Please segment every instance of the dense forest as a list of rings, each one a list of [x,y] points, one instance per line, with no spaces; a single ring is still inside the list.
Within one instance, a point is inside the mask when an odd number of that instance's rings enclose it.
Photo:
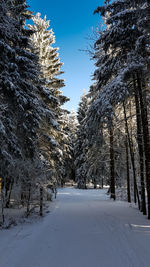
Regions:
[[[120,190],[127,201],[137,203],[139,210],[150,219],[150,127],[149,123],[150,99],[150,0],[127,0],[105,1],[104,5],[96,8],[94,12],[102,17],[105,24],[103,28],[99,27],[97,34],[97,39],[93,45],[92,57],[95,67],[89,91],[82,96],[77,113],[68,111],[63,106],[70,99],[62,93],[65,82],[61,77],[62,72],[62,64],[55,42],[55,36],[47,17],[42,18],[40,13],[33,15],[26,4],[26,0],[0,0],[0,91],[0,154],[1,224],[5,223],[5,210],[16,206],[25,207],[27,217],[35,206],[39,206],[40,215],[42,215],[44,202],[52,199],[52,192],[56,193],[57,187],[63,187],[66,182],[72,181],[80,189],[87,189],[90,182],[96,190],[97,187],[109,186],[108,192],[111,198],[115,200]]]

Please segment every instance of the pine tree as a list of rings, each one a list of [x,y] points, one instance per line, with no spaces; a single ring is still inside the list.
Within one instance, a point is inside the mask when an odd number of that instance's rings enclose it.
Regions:
[[[52,140],[52,145],[55,145],[55,149],[47,145],[46,155],[43,156],[50,162],[50,168],[53,176],[57,177],[57,180],[61,180],[64,175],[64,166],[63,168],[64,160],[64,156],[63,151],[65,151],[66,143],[65,144],[66,134],[64,130],[65,126],[63,124],[63,118],[65,115],[66,110],[63,110],[61,106],[70,99],[62,95],[61,89],[64,85],[64,80],[59,78],[58,79],[59,75],[63,73],[60,69],[63,64],[60,61],[58,52],[58,48],[52,47],[55,42],[55,37],[52,29],[49,29],[50,25],[50,22],[46,20],[46,15],[43,20],[38,12],[38,14],[32,17],[34,24],[29,26],[30,29],[34,31],[31,39],[36,52],[37,51],[39,58],[39,62],[41,66],[41,72],[40,76],[45,82],[46,88],[45,90],[48,95],[48,98],[45,94],[42,98],[46,104],[51,110],[53,114],[56,124],[52,127],[46,124],[45,127],[45,131],[43,127],[43,131],[46,133],[41,137],[42,143],[45,147],[45,137]]]
[[[75,177],[74,171],[75,173],[74,166],[74,143],[75,139],[76,123],[76,119],[74,122],[74,118],[77,118],[72,116],[72,112],[70,115],[68,111],[66,111],[62,117],[61,130],[62,133],[61,144],[63,155],[63,164],[62,169],[63,167],[63,172],[61,182],[62,187],[65,183],[70,181],[71,180],[75,181]]]
[[[42,82],[39,78],[40,68],[38,62],[38,57],[32,52],[32,46],[29,38],[33,32],[25,27],[25,20],[30,18],[31,15],[27,8],[26,2],[22,0],[8,1],[1,1],[0,6],[1,14],[0,18],[1,22],[0,29],[1,35],[1,39],[0,43],[1,49],[0,63],[1,67],[0,80],[1,94],[1,98],[3,109],[0,115],[1,123],[1,129],[0,133],[1,137],[1,146],[0,155],[1,169],[0,174],[3,180],[2,187],[5,191],[6,200],[5,202],[6,206],[9,206],[10,197],[14,184],[18,187],[18,191],[22,194],[26,194],[26,199],[28,199],[27,207],[29,207],[32,190],[37,192],[37,184],[39,184],[45,176],[40,173],[44,171],[44,164],[39,154],[39,150],[37,146],[39,129],[43,119],[52,120],[52,113],[47,109],[45,104],[41,98],[40,93],[43,87]],[[17,199],[18,194],[17,192],[16,197]]]
[[[16,156],[33,158],[35,152],[36,132],[40,119],[40,113],[37,105],[41,106],[40,102],[37,96],[36,97],[38,82],[38,78],[37,57],[29,51],[30,45],[28,33],[24,28],[23,20],[21,14],[24,13],[24,22],[26,18],[26,6],[24,0],[22,5],[16,1],[12,3],[11,1],[1,2],[3,13],[1,17],[2,21],[1,41],[1,93],[4,105],[6,103],[6,117],[7,123],[5,120],[8,134],[9,132],[7,151],[11,151],[12,154],[16,153]],[[18,8],[17,3],[19,4],[19,13],[16,19],[14,15],[16,9]],[[4,13],[6,14],[6,19],[4,19]]]
[[[116,24],[119,20],[120,25],[126,36],[125,40],[121,40],[120,44],[117,44],[117,39],[113,38],[114,48],[115,50],[121,47],[122,59],[125,60],[127,65],[125,73],[125,79],[132,82],[132,89],[134,94],[136,106],[137,120],[137,136],[139,151],[140,163],[142,200],[142,209],[144,214],[146,214],[145,201],[145,189],[143,173],[143,149],[145,156],[146,180],[147,184],[148,206],[148,218],[150,217],[150,213],[149,209],[150,205],[150,196],[149,187],[150,189],[149,181],[150,173],[148,165],[150,149],[149,145],[149,134],[148,123],[147,110],[148,104],[146,100],[145,88],[147,87],[146,83],[148,71],[147,67],[149,63],[148,62],[148,51],[147,46],[149,42],[149,36],[147,31],[147,27],[149,19],[149,3],[146,1],[125,1],[120,8],[123,12],[121,18],[118,15],[118,4],[114,3],[113,5],[108,7],[111,10],[113,10],[112,15],[116,17]],[[128,23],[128,27],[124,28],[124,23]],[[143,131],[143,141],[141,137]],[[119,34],[121,38],[121,31]]]
[[[124,1],[115,1],[111,3],[107,2],[105,6],[96,8],[98,9],[94,12],[100,12],[103,17],[104,15],[106,22],[106,29],[100,33],[100,36],[95,45],[96,50],[95,54],[97,70],[95,71],[94,76],[96,83],[93,100],[90,110],[90,114],[91,118],[88,123],[90,131],[91,138],[95,131],[97,135],[98,126],[95,124],[100,122],[101,126],[105,124],[109,127],[111,121],[115,114],[115,110],[118,105],[122,103],[126,103],[129,98],[133,100],[133,96],[135,97],[136,109],[136,113],[140,115],[137,118],[137,123],[138,135],[143,132],[143,140],[146,163],[145,161],[147,180],[147,191],[149,191],[149,183],[148,155],[149,151],[148,144],[149,136],[147,120],[147,105],[145,96],[143,93],[147,85],[148,69],[147,70],[148,62],[148,49],[149,37],[146,26],[149,19],[148,11],[149,9],[149,3],[146,1]],[[136,174],[134,164],[134,157],[132,145],[130,141],[130,137],[128,134],[128,140],[133,168],[134,177],[135,195],[138,199],[138,191],[136,181]],[[144,185],[142,175],[141,176],[141,182],[143,190],[142,197],[142,203],[144,200]],[[139,147],[141,142],[138,137],[138,145]],[[140,105],[140,114],[138,111],[138,105]],[[142,122],[141,126],[139,125],[140,117]],[[148,204],[149,202],[149,192],[148,193]],[[143,125],[143,129],[138,128]],[[143,26],[143,25],[145,25],[145,30]],[[141,157],[139,152],[139,157]]]
[[[88,96],[84,93],[81,99],[81,102],[80,102],[77,114],[77,117],[79,125],[77,127],[76,139],[75,148],[75,181],[77,182],[78,188],[81,188],[86,189],[87,179],[87,167],[86,163],[87,147],[86,128],[86,115],[88,108]]]
[[[77,130],[78,124],[77,115],[75,111],[73,110],[72,110],[69,115],[69,121],[68,123],[70,135],[70,139],[71,153],[72,157],[71,155],[72,160],[71,177],[71,181],[72,179],[75,183],[75,148],[77,137]]]

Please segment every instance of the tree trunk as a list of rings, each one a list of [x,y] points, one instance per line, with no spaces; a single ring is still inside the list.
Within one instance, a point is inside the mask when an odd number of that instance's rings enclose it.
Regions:
[[[43,216],[43,189],[44,188],[40,187],[40,216]]]
[[[146,177],[147,196],[148,204],[148,219],[150,219],[150,142],[149,131],[148,124],[147,107],[146,101],[145,99],[142,90],[142,86],[140,77],[138,73],[137,74],[137,85],[140,101],[141,115],[143,131],[144,150],[145,159]]]
[[[143,134],[142,127],[141,114],[140,110],[139,99],[136,88],[135,77],[133,78],[134,86],[134,92],[136,108],[136,113],[137,131],[137,138],[139,154],[140,168],[141,187],[141,211],[142,211],[145,216],[146,214],[146,204],[145,191],[145,187],[144,170],[144,157],[143,140]]]
[[[115,174],[114,167],[115,169],[114,165],[115,167],[114,162],[114,154],[113,141],[114,143],[113,136],[113,127],[111,127],[110,132],[110,194],[111,192],[110,198],[113,198],[114,200],[116,199],[115,190]]]
[[[27,204],[27,218],[29,216],[30,212],[30,202],[31,192],[31,188],[29,187],[28,195]]]
[[[14,182],[12,180],[11,182],[9,192],[9,193],[6,200],[6,206],[5,204],[6,208],[9,208],[10,203],[10,199],[11,195]]]
[[[4,210],[5,197],[4,192],[4,187],[2,184],[1,189],[1,213],[2,219],[2,223],[3,225],[5,221]]]
[[[136,175],[135,162],[134,157],[134,153],[132,147],[131,141],[129,133],[127,118],[126,113],[125,104],[123,103],[124,112],[125,124],[127,134],[129,146],[131,159],[133,170],[134,187],[134,200],[135,204],[137,202],[136,197],[137,195],[138,202],[138,206],[140,210],[140,202],[137,186]]]
[[[95,179],[95,177],[93,181],[94,185],[94,189],[98,188],[97,187],[97,184]]]
[[[125,146],[126,148],[126,163],[127,177],[127,192],[128,202],[131,203],[131,199],[130,188],[130,180],[129,165],[129,156],[128,145],[128,141],[127,132],[126,134]]]

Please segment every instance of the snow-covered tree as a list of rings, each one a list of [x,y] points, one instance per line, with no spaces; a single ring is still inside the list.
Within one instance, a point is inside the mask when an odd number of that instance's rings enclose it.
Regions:
[[[104,7],[98,7],[95,12],[100,12],[104,18],[106,23],[106,29],[102,32],[100,32],[100,36],[95,45],[96,70],[94,74],[94,78],[96,82],[91,91],[93,94],[93,101],[89,113],[88,127],[90,140],[94,139],[98,132],[100,127],[106,125],[111,130],[112,126],[112,122],[116,121],[115,112],[117,105],[124,105],[124,119],[126,123],[126,133],[128,137],[128,143],[133,170],[134,184],[134,197],[136,202],[136,196],[139,202],[138,188],[137,188],[135,164],[135,158],[133,146],[129,131],[128,119],[126,115],[126,104],[129,99],[133,101],[133,97],[135,98],[137,129],[137,137],[139,149],[139,156],[141,172],[142,209],[144,214],[146,213],[144,205],[145,193],[144,179],[142,173],[143,172],[142,151],[144,148],[145,158],[146,176],[148,196],[148,204],[149,202],[149,172],[148,161],[150,150],[147,143],[149,139],[147,110],[146,93],[146,89],[148,84],[149,70],[148,72],[149,36],[148,31],[144,29],[149,21],[149,1],[125,1],[113,1],[111,4],[108,0]],[[143,137],[140,141],[140,135],[141,137],[143,132]]]
[[[69,182],[70,180],[74,180],[74,144],[73,139],[75,132],[74,133],[75,127],[75,122],[71,120],[70,122],[70,115],[68,111],[66,111],[62,117],[61,129],[62,135],[61,141],[61,145],[63,153],[63,164],[62,169],[63,167],[63,172],[61,182],[62,187],[65,183],[65,182]]]
[[[61,66],[64,64],[60,62],[58,51],[58,48],[52,46],[55,44],[55,37],[52,29],[49,29],[50,25],[50,21],[46,20],[46,15],[43,20],[40,16],[40,13],[38,13],[34,16],[32,18],[34,25],[28,25],[30,29],[34,32],[31,38],[31,40],[34,46],[35,50],[38,54],[39,58],[39,62],[41,66],[41,71],[40,76],[44,81],[46,86],[45,90],[46,94],[42,96],[42,98],[48,107],[53,111],[54,119],[57,123],[56,127],[51,127],[51,125],[45,125],[45,131],[43,127],[44,136],[41,137],[42,142],[42,146],[45,146],[45,138],[54,140],[53,145],[55,144],[55,150],[52,146],[48,148],[45,155],[51,166],[50,167],[53,176],[54,176],[60,181],[64,175],[64,154],[66,150],[67,142],[64,121],[64,117],[66,112],[61,106],[70,99],[62,95],[61,89],[64,85],[64,80],[59,78],[59,75],[63,73],[61,70]]]
[[[3,135],[5,130],[5,136],[1,139],[3,144],[5,143],[5,148],[1,144],[1,155],[3,163],[5,162],[4,158],[11,154],[8,161],[13,164],[13,157],[20,157],[25,158],[27,157],[32,158],[36,152],[36,138],[37,140],[36,129],[38,128],[41,114],[40,108],[41,106],[41,101],[37,98],[38,85],[39,87],[37,56],[30,52],[29,32],[24,28],[25,19],[29,17],[26,8],[25,1],[1,1],[1,7],[1,49],[1,98],[6,108],[2,114],[6,116],[6,120],[4,120],[5,126],[3,129]],[[2,177],[5,174],[1,173]]]
[[[69,119],[68,124],[70,136],[70,143],[72,159],[71,177],[71,180],[75,181],[75,147],[77,135],[77,130],[78,124],[77,115],[75,111],[73,110],[72,110],[69,115]]]
[[[54,94],[56,96],[60,96],[61,94],[60,87],[61,89],[64,85],[64,80],[59,78],[58,76],[63,73],[60,69],[63,64],[60,61],[58,52],[59,48],[57,47],[52,47],[55,43],[55,38],[54,33],[52,29],[48,29],[50,28],[50,21],[46,19],[46,15],[43,20],[40,13],[38,13],[34,16],[32,16],[32,19],[34,24],[33,25],[29,25],[30,29],[34,31],[34,33],[32,36],[32,41],[34,45],[34,46],[37,50],[39,57],[39,61],[41,65],[41,69],[42,73],[41,72],[41,77],[46,79],[47,85]],[[61,105],[64,101],[63,99]]]
[[[27,9],[26,1],[22,0],[11,1],[7,0],[0,2],[0,30],[1,36],[0,45],[1,49],[0,62],[0,66],[1,70],[0,75],[0,81],[1,95],[0,99],[1,103],[0,118],[0,134],[1,138],[0,147],[0,160],[1,166],[0,175],[2,178],[2,190],[5,190],[5,203],[8,207],[12,189],[22,184],[22,189],[25,185],[25,190],[30,196],[31,188],[37,185],[37,178],[35,166],[43,172],[43,176],[40,174],[41,182],[45,171],[44,163],[40,155],[38,146],[39,132],[40,127],[46,119],[49,121],[53,120],[53,114],[44,101],[41,96],[41,92],[44,91],[43,81],[39,80],[40,74],[40,68],[37,55],[33,53],[33,49],[30,40],[30,36],[34,33],[25,26],[25,20],[30,18],[31,14]],[[20,197],[22,190],[20,186]],[[30,172],[35,174],[30,176]],[[26,164],[26,162],[30,162],[30,164]],[[18,167],[22,165],[22,169]],[[16,198],[16,193],[13,197]]]
[[[79,104],[79,106],[77,114],[78,123],[76,136],[75,151],[75,181],[77,182],[78,188],[82,188],[86,189],[87,177],[87,166],[86,162],[87,156],[87,147],[86,128],[86,115],[88,108],[89,104],[89,100],[87,95],[84,93]]]

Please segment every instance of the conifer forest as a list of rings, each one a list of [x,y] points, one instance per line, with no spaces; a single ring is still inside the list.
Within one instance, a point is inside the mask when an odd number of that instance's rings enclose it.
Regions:
[[[65,108],[66,103],[70,101],[69,97],[63,93],[65,86],[65,63],[61,59],[63,55],[51,24],[51,18],[31,10],[26,0],[0,0],[0,156],[0,267],[109,267],[149,267],[150,221],[150,0],[106,0],[98,6],[93,6],[93,16],[96,16],[98,26],[94,34],[94,38],[87,54],[95,68],[91,76],[91,85],[82,95],[76,111]]]

